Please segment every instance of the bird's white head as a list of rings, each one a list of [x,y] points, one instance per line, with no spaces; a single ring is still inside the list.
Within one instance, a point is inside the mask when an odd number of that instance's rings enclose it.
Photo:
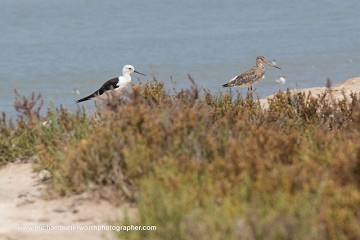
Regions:
[[[130,65],[125,65],[123,68],[122,72],[123,74],[124,75],[133,73],[135,70],[134,66]]]
[[[134,66],[130,65],[126,65],[124,66],[122,71],[123,75],[129,75],[134,72],[144,76],[146,76],[146,75],[135,70]]]

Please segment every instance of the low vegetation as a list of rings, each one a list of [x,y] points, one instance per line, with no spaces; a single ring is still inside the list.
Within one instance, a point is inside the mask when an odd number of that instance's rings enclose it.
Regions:
[[[270,101],[267,109],[262,108],[250,91],[245,98],[231,91],[224,93],[212,93],[198,88],[194,82],[189,89],[168,93],[161,82],[154,81],[143,85],[135,86],[129,96],[98,107],[92,115],[80,108],[75,114],[61,108],[50,108],[44,116],[40,115],[41,97],[36,95],[28,98],[18,96],[14,106],[20,115],[15,121],[7,119],[4,114],[0,120],[0,163],[4,164],[15,159],[37,155],[36,169],[46,169],[52,172],[52,189],[60,196],[74,194],[89,190],[108,193],[101,196],[115,203],[132,202],[138,207],[138,217],[121,224],[146,225],[157,225],[157,231],[139,231],[121,232],[118,238],[125,239],[335,239],[359,239],[360,205],[360,97],[355,94],[341,101],[331,98],[331,91],[319,96],[280,92]]]

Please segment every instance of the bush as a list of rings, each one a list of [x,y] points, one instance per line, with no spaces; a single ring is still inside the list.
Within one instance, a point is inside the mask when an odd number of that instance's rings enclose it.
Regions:
[[[244,98],[231,92],[213,94],[198,88],[194,82],[191,88],[170,94],[164,88],[163,84],[157,81],[134,87],[130,95],[98,107],[94,115],[88,116],[83,109],[72,115],[64,109],[48,111],[46,118],[52,120],[47,127],[34,127],[32,150],[41,156],[37,168],[46,168],[53,172],[53,188],[62,196],[89,190],[102,192],[103,189],[110,189],[112,194],[103,197],[117,203],[128,201],[135,203],[139,211],[137,219],[128,220],[127,224],[140,225],[157,225],[157,231],[134,231],[119,234],[120,238],[142,239],[358,239],[360,235],[358,227],[360,212],[360,148],[359,139],[360,121],[358,96],[354,93],[349,100],[338,101],[329,97],[329,93],[319,96],[293,94],[289,92],[277,93],[267,109],[262,108],[257,100],[253,99],[251,91]],[[12,129],[3,123],[2,129]]]

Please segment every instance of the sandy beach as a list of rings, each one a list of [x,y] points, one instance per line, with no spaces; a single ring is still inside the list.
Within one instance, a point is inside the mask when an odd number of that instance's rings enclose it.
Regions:
[[[21,230],[17,227],[47,225],[52,226],[61,225],[66,226],[70,225],[75,226],[106,226],[112,224],[109,222],[121,219],[125,216],[125,210],[129,214],[133,214],[134,210],[126,205],[117,207],[104,200],[95,200],[91,194],[85,193],[69,197],[48,200],[44,200],[46,185],[39,174],[33,171],[31,162],[17,162],[8,164],[0,170],[0,180],[1,184],[0,191],[0,239],[44,240],[49,239],[59,240],[68,239],[89,239],[93,240],[104,239],[116,239],[112,231],[37,231]]]

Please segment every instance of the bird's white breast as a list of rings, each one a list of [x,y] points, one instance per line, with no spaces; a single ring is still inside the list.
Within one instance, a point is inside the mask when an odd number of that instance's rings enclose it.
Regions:
[[[130,75],[129,77],[120,76],[117,85],[119,88],[119,89],[127,87],[127,85],[129,85],[131,81]]]

